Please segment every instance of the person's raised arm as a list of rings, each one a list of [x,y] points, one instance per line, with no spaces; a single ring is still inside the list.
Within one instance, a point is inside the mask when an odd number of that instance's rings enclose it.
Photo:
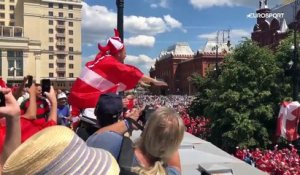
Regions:
[[[26,82],[27,82],[28,78],[28,76],[24,77],[22,82],[18,87],[16,90],[16,91],[13,92],[13,96],[17,99],[22,96],[22,91],[24,90]]]
[[[49,122],[51,120],[57,123],[57,103],[56,94],[54,90],[53,86],[51,86],[49,94],[48,92],[45,92],[45,94],[47,98],[50,102],[51,103],[51,107],[48,119]]]
[[[33,83],[29,89],[28,91],[29,93],[29,104],[28,108],[25,113],[23,117],[29,119],[36,119],[37,110],[36,95],[36,85]]]
[[[20,110],[19,106],[17,102],[12,94],[11,90],[6,88],[2,88],[1,90],[0,88],[0,92],[4,94],[5,98],[5,104],[7,104],[3,107],[0,107],[0,116],[4,116],[6,119],[6,135],[4,144],[3,151],[1,158],[0,167],[0,171],[1,173],[1,168],[4,163],[9,156],[21,143],[21,139],[20,118]]]
[[[111,125],[107,126],[102,128],[97,131],[98,134],[108,131],[110,131],[118,133],[122,135],[126,132],[128,131],[128,123],[126,123],[126,120],[122,120],[123,121],[120,121]],[[136,109],[132,109],[132,111],[130,113],[126,114],[126,115],[125,119],[127,118],[131,118],[136,121],[137,120],[138,120],[140,114],[140,110]]]
[[[168,84],[166,82],[157,80],[150,77],[144,74],[140,80],[140,82],[148,84],[152,84],[156,86],[168,86]]]

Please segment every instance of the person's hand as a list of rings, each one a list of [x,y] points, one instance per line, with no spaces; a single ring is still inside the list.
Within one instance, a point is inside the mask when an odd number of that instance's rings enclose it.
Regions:
[[[30,75],[28,75],[24,77],[22,83],[23,84],[25,85],[28,79],[28,76]]]
[[[33,82],[30,88],[29,86],[28,93],[31,95],[29,96],[33,95],[36,95],[36,89],[37,89],[34,83]]]
[[[168,86],[168,84],[167,83],[163,81],[156,80],[152,83],[156,86]]]
[[[19,119],[20,115],[20,108],[16,100],[12,94],[11,90],[8,88],[2,88],[1,87],[0,92],[4,94],[5,100],[5,105],[7,106],[0,107],[0,116],[6,117],[8,119]]]
[[[47,100],[48,98],[51,104],[56,103],[57,103],[56,94],[54,89],[53,86],[51,86],[50,91],[51,92],[44,92],[47,98]]]
[[[140,109],[134,108],[130,111],[131,112],[126,113],[125,118],[130,118],[136,121],[137,121],[140,115],[141,111]]]
[[[145,87],[150,87],[151,85],[141,81],[140,83],[139,81],[139,84]]]

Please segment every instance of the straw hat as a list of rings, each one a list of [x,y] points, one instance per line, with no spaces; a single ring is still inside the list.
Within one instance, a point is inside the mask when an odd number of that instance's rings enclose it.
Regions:
[[[15,150],[5,163],[3,167],[3,174],[26,175],[38,174],[40,175],[44,174],[65,175],[85,175],[83,174],[92,175],[115,175],[119,174],[119,167],[116,161],[110,153],[102,149],[88,147],[85,142],[78,137],[73,131],[66,127],[62,126],[54,126],[45,129],[32,136]]]

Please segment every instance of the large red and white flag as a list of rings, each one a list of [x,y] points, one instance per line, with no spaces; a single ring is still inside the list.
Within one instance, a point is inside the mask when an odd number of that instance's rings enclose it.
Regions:
[[[74,106],[80,109],[89,108],[95,108],[99,96],[104,93],[113,93],[133,89],[139,81],[142,78],[143,74],[140,70],[133,66],[124,64],[120,62],[110,55],[106,55],[94,60],[87,63],[83,69],[80,75],[74,83],[70,92],[69,99],[69,103]]]
[[[296,102],[283,102],[281,105],[280,111],[278,116],[277,123],[276,136],[280,136],[287,139],[289,141],[293,141],[297,139],[299,137],[298,132],[298,126],[300,114],[300,106],[299,102],[295,101]]]

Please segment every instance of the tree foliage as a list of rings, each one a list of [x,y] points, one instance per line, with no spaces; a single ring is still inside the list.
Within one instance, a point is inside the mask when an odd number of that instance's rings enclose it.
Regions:
[[[286,49],[288,41],[284,42],[276,54],[269,49],[260,47],[255,43],[249,40],[245,40],[239,45],[235,49],[232,54],[228,55],[220,67],[220,73],[212,70],[208,72],[206,78],[198,77],[194,77],[193,80],[199,92],[196,98],[191,105],[190,112],[193,115],[203,115],[211,119],[211,136],[209,140],[218,146],[230,152],[234,150],[236,146],[245,147],[267,147],[273,139],[276,126],[276,120],[279,110],[279,104],[285,99],[291,97],[291,90],[290,81],[285,78],[283,68],[288,59],[286,55],[289,51]]]

